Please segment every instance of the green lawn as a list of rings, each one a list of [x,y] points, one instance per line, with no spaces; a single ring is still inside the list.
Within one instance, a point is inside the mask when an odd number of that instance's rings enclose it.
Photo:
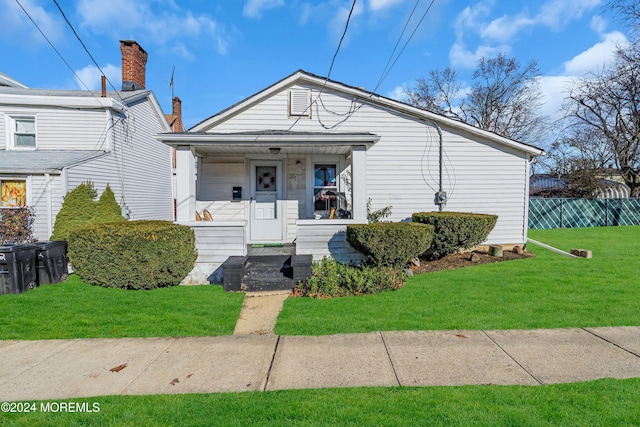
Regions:
[[[538,256],[533,258],[419,275],[409,278],[406,286],[398,291],[363,297],[352,297],[318,300],[306,298],[288,298],[276,326],[276,333],[282,335],[315,335],[393,330],[488,329],[516,329],[640,325],[640,284],[637,258],[640,253],[640,226],[579,229],[533,230],[529,237],[567,251],[574,247],[593,250],[593,259],[572,259],[530,244],[526,248]]]
[[[0,310],[2,317],[0,324],[0,340],[19,339],[107,338],[128,337],[196,336],[232,335],[242,304],[244,295],[237,293],[225,293],[221,286],[180,286],[151,290],[136,291],[104,288],[88,285],[73,275],[63,284],[42,286],[19,295],[0,295]]]
[[[331,425],[348,426],[426,425],[443,426],[493,425],[500,426],[588,426],[601,425],[606,426],[637,425],[640,421],[640,379],[619,380],[605,379],[586,383],[533,386],[462,386],[454,387],[325,389],[190,395],[116,396],[74,399],[73,402],[98,403],[100,411],[92,413],[46,413],[0,414],[0,424],[15,426],[86,425],[105,426],[202,426],[206,425],[235,426],[327,426]]]

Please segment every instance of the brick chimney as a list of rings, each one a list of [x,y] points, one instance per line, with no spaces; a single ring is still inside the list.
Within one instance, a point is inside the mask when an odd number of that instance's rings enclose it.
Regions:
[[[172,108],[172,114],[175,119],[172,129],[175,132],[183,132],[184,130],[182,119],[182,103],[179,97],[173,97]]]
[[[147,54],[137,42],[132,40],[120,40],[120,47],[122,55],[122,91],[129,91],[145,89],[145,81]]]

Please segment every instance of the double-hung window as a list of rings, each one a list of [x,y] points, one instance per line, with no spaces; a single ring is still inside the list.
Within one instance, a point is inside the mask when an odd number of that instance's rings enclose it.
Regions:
[[[36,148],[36,134],[35,117],[21,116],[16,116],[11,119],[12,146],[16,149],[32,149]]]

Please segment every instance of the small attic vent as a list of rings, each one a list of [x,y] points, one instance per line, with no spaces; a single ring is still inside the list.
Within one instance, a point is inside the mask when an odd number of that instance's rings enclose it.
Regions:
[[[308,90],[290,90],[289,93],[289,115],[293,117],[311,117],[311,110],[310,106],[311,100],[311,92]]]

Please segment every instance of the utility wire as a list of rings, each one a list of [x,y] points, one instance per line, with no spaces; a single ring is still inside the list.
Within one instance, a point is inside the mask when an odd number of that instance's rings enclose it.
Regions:
[[[385,66],[386,72],[383,72],[376,88],[377,89],[387,77],[391,70],[395,65],[399,58],[402,54],[409,43],[417,31],[421,24],[433,5],[436,0],[432,0],[424,13],[418,23],[400,51],[391,65],[387,70]]]
[[[62,16],[82,46],[85,51],[91,59],[101,73],[114,91],[123,103],[125,103],[124,99],[122,98],[117,90],[108,78],[105,73],[97,62],[84,43],[67,17],[59,4],[57,0],[53,0],[54,4],[56,5]]]
[[[325,81],[329,79],[334,65],[335,60],[341,48],[342,43],[346,35],[347,31],[357,0],[353,0],[353,2],[349,13],[347,19],[344,30],[338,44],[336,51],[333,56],[327,77]]]
[[[328,75],[325,77],[324,82],[318,94],[315,99],[310,102],[310,103],[305,109],[303,113],[306,113],[320,98],[324,89],[330,78],[335,61],[339,52],[341,48],[342,43],[346,35],[352,15],[354,11],[357,0],[353,0],[342,35],[340,39],[336,50],[334,54],[329,68]],[[288,129],[288,131],[291,131],[293,127],[297,124],[302,116],[301,114]]]
[[[87,91],[92,92],[76,73],[70,65],[50,40],[44,33],[20,2],[19,0],[16,0],[16,2],[28,18],[52,48],[60,58],[63,62],[69,69],[78,81],[84,86]]]
[[[404,35],[407,28],[420,1],[421,0],[417,0],[409,16],[406,21],[403,29],[393,49],[392,53],[391,53],[383,71],[378,81],[378,82],[373,91],[374,93],[378,89],[388,68],[401,40]]]

